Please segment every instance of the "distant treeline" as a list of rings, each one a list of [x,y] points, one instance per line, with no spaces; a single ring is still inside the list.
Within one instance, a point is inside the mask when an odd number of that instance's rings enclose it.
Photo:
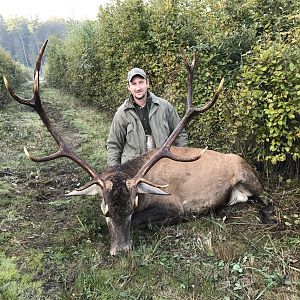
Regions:
[[[34,67],[37,54],[40,47],[48,36],[55,36],[64,39],[67,35],[67,27],[70,22],[62,19],[51,19],[47,21],[39,21],[38,19],[30,20],[23,17],[9,18],[5,20],[0,13],[0,73],[1,77],[0,84],[0,99],[2,103],[7,95],[2,78],[2,74],[8,77],[11,84],[17,89],[26,79],[32,79],[32,68]]]
[[[14,59],[26,67],[33,67],[35,62],[36,57],[39,48],[46,38],[53,35],[63,39],[67,34],[67,27],[69,22],[62,19],[51,19],[47,21],[40,21],[37,19],[28,20],[27,18],[22,17],[10,18],[5,20],[0,13],[0,46],[11,54]]]

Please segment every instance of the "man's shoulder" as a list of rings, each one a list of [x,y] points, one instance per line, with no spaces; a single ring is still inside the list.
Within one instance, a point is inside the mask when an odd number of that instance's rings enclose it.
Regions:
[[[168,101],[165,99],[155,95],[154,93],[150,92],[150,95],[153,102],[154,103],[159,105],[172,106],[172,104]]]
[[[152,97],[153,101],[153,103],[161,107],[162,109],[167,111],[171,113],[175,110],[175,107],[167,100],[163,98],[157,96],[152,93],[152,95],[155,97]]]
[[[132,103],[131,102],[129,98],[127,98],[118,108],[115,113],[114,118],[116,120],[122,120],[127,119],[129,114],[130,114],[132,108],[134,108]]]
[[[125,111],[125,110],[133,107],[132,103],[131,103],[129,98],[126,98],[123,103],[119,106],[116,112],[117,113],[119,114]]]

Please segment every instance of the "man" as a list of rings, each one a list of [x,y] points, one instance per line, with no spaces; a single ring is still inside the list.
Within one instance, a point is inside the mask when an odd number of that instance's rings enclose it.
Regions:
[[[149,80],[143,69],[138,68],[134,68],[128,72],[127,82],[127,87],[130,95],[118,109],[114,116],[111,126],[107,142],[107,166],[118,165],[139,156],[152,148],[160,148],[180,121],[178,114],[173,106],[167,101],[159,97],[148,91],[149,85]],[[187,135],[184,130],[174,142],[174,146],[187,146]]]

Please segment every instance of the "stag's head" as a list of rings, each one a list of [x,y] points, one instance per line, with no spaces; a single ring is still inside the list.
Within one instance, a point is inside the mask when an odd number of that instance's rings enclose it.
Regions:
[[[114,255],[121,252],[130,250],[132,244],[130,235],[131,217],[137,203],[135,201],[131,201],[130,190],[127,185],[128,177],[126,173],[119,171],[114,171],[107,176],[105,180],[107,184],[105,188],[99,191],[102,196],[101,208],[106,220],[111,239],[110,254]]]
[[[107,177],[105,176],[103,187],[101,187],[97,184],[94,184],[86,189],[73,191],[67,195],[69,196],[84,195],[93,195],[100,194],[102,200],[101,203],[101,208],[107,224],[111,239],[110,254],[115,255],[121,252],[126,252],[131,249],[132,243],[130,234],[131,222],[131,216],[138,202],[131,200],[131,192],[127,184],[129,178],[127,174],[121,171],[116,170],[109,173]]]
[[[109,231],[111,240],[110,253],[111,255],[115,255],[121,252],[126,252],[130,250],[132,246],[131,235],[131,219],[133,213],[139,204],[139,198],[140,194],[144,194],[169,195],[161,189],[167,186],[159,186],[147,181],[144,179],[135,185],[133,185],[132,181],[134,177],[128,171],[128,165],[131,164],[130,168],[133,169],[132,164],[139,164],[149,157],[149,153],[140,158],[138,158],[121,166],[111,167],[102,174],[103,180],[103,187],[100,187],[97,183],[83,189],[74,190],[68,194],[68,196],[87,195],[95,195],[100,194],[102,199],[101,204],[101,209],[105,217]]]
[[[40,50],[38,55],[34,72],[34,91],[31,99],[25,99],[16,95],[4,76],[4,82],[7,89],[11,96],[19,103],[30,106],[37,112],[44,124],[55,140],[58,146],[57,152],[43,157],[37,158],[30,155],[28,151],[24,148],[25,153],[28,158],[36,162],[42,162],[64,157],[71,159],[90,175],[91,181],[86,184],[82,187],[68,194],[68,196],[79,195],[93,195],[100,194],[102,198],[101,208],[106,220],[111,238],[111,246],[110,251],[111,255],[131,249],[131,241],[130,232],[132,215],[138,204],[139,193],[147,194],[168,195],[162,189],[167,186],[153,183],[145,179],[145,176],[148,172],[160,159],[165,157],[177,161],[194,161],[202,157],[203,151],[198,156],[187,158],[179,157],[173,154],[170,150],[171,145],[182,130],[194,115],[204,112],[214,105],[220,93],[223,83],[223,78],[212,100],[202,107],[196,109],[192,105],[192,82],[196,56],[195,55],[193,61],[190,65],[185,57],[183,58],[189,74],[187,103],[188,107],[185,115],[161,148],[155,150],[145,155],[146,159],[136,159],[140,165],[136,171],[130,174],[126,171],[127,167],[125,166],[114,167],[109,169],[102,174],[97,173],[93,167],[86,161],[77,155],[67,144],[59,133],[55,129],[52,125],[42,105],[39,93],[39,73],[43,54],[48,41],[46,40]]]

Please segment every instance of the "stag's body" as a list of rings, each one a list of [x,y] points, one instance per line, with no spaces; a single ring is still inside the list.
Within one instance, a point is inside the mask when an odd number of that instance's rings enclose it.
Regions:
[[[206,150],[201,159],[191,162],[178,162],[165,158],[161,159],[148,173],[146,178],[152,182],[167,183],[168,187],[164,190],[171,195],[162,196],[158,195],[140,194],[138,204],[133,213],[132,220],[134,224],[143,225],[150,223],[158,224],[162,224],[166,222],[179,220],[184,216],[192,214],[200,214],[209,210],[223,206],[247,201],[249,196],[258,196],[262,191],[262,187],[258,179],[250,166],[244,159],[237,155],[233,154],[226,154],[210,150]],[[124,172],[130,179],[149,158],[153,153],[152,151],[128,163],[115,168],[111,168],[107,173],[109,177],[115,172]],[[193,156],[199,153],[200,148],[172,147],[171,150],[174,154],[181,156]],[[123,184],[116,182],[114,185]]]

